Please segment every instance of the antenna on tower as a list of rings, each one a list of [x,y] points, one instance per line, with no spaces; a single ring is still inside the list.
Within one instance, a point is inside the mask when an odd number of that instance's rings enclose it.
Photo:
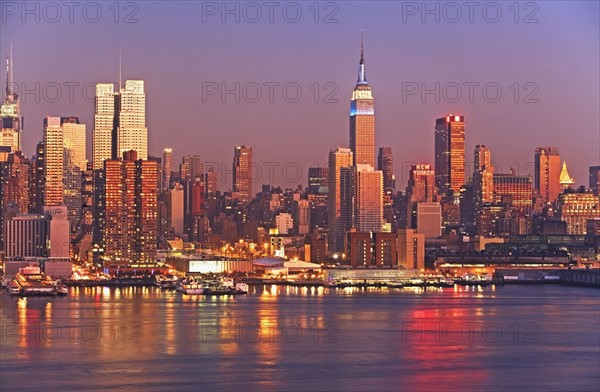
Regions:
[[[119,48],[119,90],[121,90],[122,86],[122,64],[121,48]]]
[[[365,30],[361,29],[361,60],[364,60],[364,31]]]

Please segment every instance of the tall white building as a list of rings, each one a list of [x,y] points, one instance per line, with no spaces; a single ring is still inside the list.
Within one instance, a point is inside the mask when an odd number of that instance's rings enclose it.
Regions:
[[[287,235],[290,229],[293,229],[294,224],[293,223],[293,219],[291,214],[287,213],[280,213],[275,216],[275,226],[280,234]]]
[[[135,150],[137,153],[137,159],[148,160],[147,142],[146,111],[146,99],[144,89],[144,81],[140,80],[129,80],[125,82],[125,87],[120,89],[119,106],[116,152],[116,158],[122,157],[124,151]]]
[[[95,106],[93,137],[93,169],[102,169],[104,160],[112,159],[113,140],[116,105],[118,94],[115,93],[113,84],[107,83],[100,83],[96,85]]]
[[[359,232],[381,232],[383,227],[383,175],[382,171],[375,171],[371,165],[358,164],[356,167],[355,203],[356,209],[355,213],[356,227]]]
[[[63,173],[64,169],[63,150],[63,130],[61,126],[61,118],[57,117],[47,116],[44,120],[44,179],[45,183],[44,188],[44,206],[60,206],[64,204],[63,197]]]

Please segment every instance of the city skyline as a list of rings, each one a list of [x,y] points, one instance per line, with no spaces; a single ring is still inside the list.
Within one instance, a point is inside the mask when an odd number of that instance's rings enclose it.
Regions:
[[[31,42],[23,42],[30,30],[19,34],[21,23],[10,19],[4,24],[1,44],[3,58],[9,45],[13,41],[14,80],[18,87],[32,88],[35,84],[74,82],[116,82],[120,79],[118,48],[123,47],[122,79],[144,79],[147,98],[147,118],[149,155],[161,157],[163,148],[172,147],[176,163],[184,155],[199,154],[203,161],[221,163],[229,170],[232,145],[247,144],[253,146],[255,163],[278,162],[280,168],[287,163],[298,163],[303,175],[286,180],[278,169],[270,182],[265,171],[256,184],[267,183],[289,187],[306,183],[308,167],[327,165],[327,150],[347,144],[347,100],[351,95],[361,28],[365,29],[365,55],[369,62],[369,81],[377,93],[378,120],[375,147],[390,146],[394,152],[394,167],[398,189],[404,189],[410,165],[417,163],[433,164],[433,119],[449,113],[464,115],[466,119],[467,176],[472,175],[471,158],[476,144],[485,144],[492,152],[496,173],[508,173],[514,164],[519,175],[532,175],[535,147],[557,146],[577,186],[587,184],[588,167],[598,164],[597,90],[580,88],[582,82],[597,86],[597,50],[593,38],[598,29],[598,21],[584,18],[598,7],[585,3],[569,9],[559,3],[542,5],[538,24],[516,24],[508,18],[496,24],[482,22],[475,25],[489,42],[490,58],[507,60],[505,71],[474,50],[476,39],[468,39],[469,23],[423,23],[409,19],[401,26],[412,28],[425,50],[410,47],[410,39],[390,40],[381,27],[363,22],[355,23],[362,6],[341,4],[337,24],[280,24],[284,38],[270,38],[268,24],[214,23],[209,27],[232,30],[216,43],[202,40],[194,45],[211,61],[198,62],[196,55],[177,45],[166,56],[173,60],[168,66],[160,57],[150,64],[144,62],[148,54],[132,46],[156,16],[152,4],[140,8],[139,23],[130,25],[116,24],[107,32],[110,38],[101,46],[102,58],[86,67],[87,59],[78,59],[63,66],[57,66],[51,79],[34,66],[31,55],[55,55]],[[34,95],[21,93],[21,113],[25,118],[22,137],[24,154],[29,157],[42,137],[41,125],[44,115],[77,116],[88,126],[88,156],[90,160],[91,126],[93,122],[93,103],[83,99],[81,91],[75,88],[74,103],[69,103],[64,94],[58,102],[32,102]],[[274,102],[248,103],[245,95],[237,104],[229,94],[223,103],[220,94],[202,96],[202,89],[223,83],[230,87],[236,83],[262,83],[267,81],[299,83],[304,98],[295,104],[276,97]],[[477,95],[473,104],[464,99],[455,104],[443,98],[436,104],[433,96],[407,95],[407,88],[424,83],[430,89],[438,82],[443,84],[466,81],[495,82],[502,87],[504,99],[497,103],[489,103]],[[551,38],[560,40],[548,26],[554,22],[557,31],[562,22],[555,19],[561,12],[569,12],[584,19],[575,30],[581,36],[577,50],[569,57],[569,47],[551,44]],[[459,51],[466,53],[455,64],[445,63],[443,67],[418,67],[432,56],[454,53],[448,41],[459,38],[465,40]],[[512,82],[518,82],[521,95],[527,94],[523,84],[529,81],[538,83],[537,103],[513,102]],[[273,61],[273,45],[278,45],[291,57],[282,62],[294,61],[298,69],[310,71],[304,74],[294,68],[263,65],[265,57]],[[75,43],[81,38],[63,37],[60,24],[52,25],[41,21],[34,30]],[[525,43],[509,50],[492,35],[500,30],[510,36],[518,33]],[[181,72],[174,72],[173,64],[181,63],[180,56],[190,60],[197,72],[186,73],[190,83],[182,83]],[[231,41],[233,32],[242,31],[265,45],[241,45]],[[323,42],[313,42],[317,33],[326,31],[339,44],[333,51]],[[522,66],[514,59],[537,41],[543,50],[526,53]],[[400,9],[379,3],[372,11],[381,15],[386,9],[392,15]],[[126,29],[133,33],[129,39],[116,42],[114,35]],[[276,147],[281,134],[295,148]],[[101,24],[83,27],[84,36],[102,28]],[[388,50],[400,46],[404,49],[401,61]],[[167,111],[160,110],[177,96],[179,104]],[[540,65],[539,73],[532,75],[527,60]],[[304,39],[289,35],[294,29],[304,31]],[[231,183],[230,175],[219,182],[228,190]],[[318,82],[319,102],[313,102],[314,86]],[[564,53],[558,61],[553,54],[559,46]],[[505,141],[518,136],[523,140],[516,145]],[[458,66],[476,63],[468,73]],[[441,31],[449,32],[449,37],[433,36]],[[249,49],[255,50],[258,58],[248,57]],[[569,85],[557,82],[568,76]],[[325,102],[328,94],[338,102]],[[322,148],[314,148],[316,136]],[[70,30],[79,26],[66,23]],[[160,38],[157,48],[166,43]],[[546,116],[555,112],[566,115]],[[300,121],[299,113],[308,114]],[[266,49],[268,56],[260,56]]]

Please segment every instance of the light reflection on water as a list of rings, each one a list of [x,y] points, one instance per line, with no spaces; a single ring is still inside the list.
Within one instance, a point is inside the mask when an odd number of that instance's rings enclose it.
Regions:
[[[508,286],[436,288],[343,288],[254,285],[245,296],[193,296],[152,288],[71,288],[67,297],[14,298],[1,293],[2,351],[0,349],[2,390],[26,385],[29,390],[50,385],[70,389],[110,389],[125,385],[130,389],[150,390],[159,389],[195,390],[201,386],[208,389],[283,390],[397,390],[399,385],[414,391],[435,389],[490,390],[597,390],[600,380],[598,294],[595,290],[555,286]],[[29,377],[34,371],[43,374],[43,378]]]

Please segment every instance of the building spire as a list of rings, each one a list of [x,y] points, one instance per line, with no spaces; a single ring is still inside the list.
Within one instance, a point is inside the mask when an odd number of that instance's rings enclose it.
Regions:
[[[360,58],[359,67],[358,84],[367,84],[366,75],[365,63],[364,58],[364,32],[361,28],[361,54]]]
[[[11,42],[9,52],[7,56],[6,65],[6,94],[5,101],[13,103],[18,99],[18,94],[15,93],[13,89],[14,87],[13,82],[14,84],[13,77],[13,67],[12,48],[12,44]]]
[[[572,177],[570,177],[570,176],[567,169],[566,161],[563,162],[562,170],[560,174],[559,181],[563,189],[572,188],[573,184],[574,186],[574,181]]]

